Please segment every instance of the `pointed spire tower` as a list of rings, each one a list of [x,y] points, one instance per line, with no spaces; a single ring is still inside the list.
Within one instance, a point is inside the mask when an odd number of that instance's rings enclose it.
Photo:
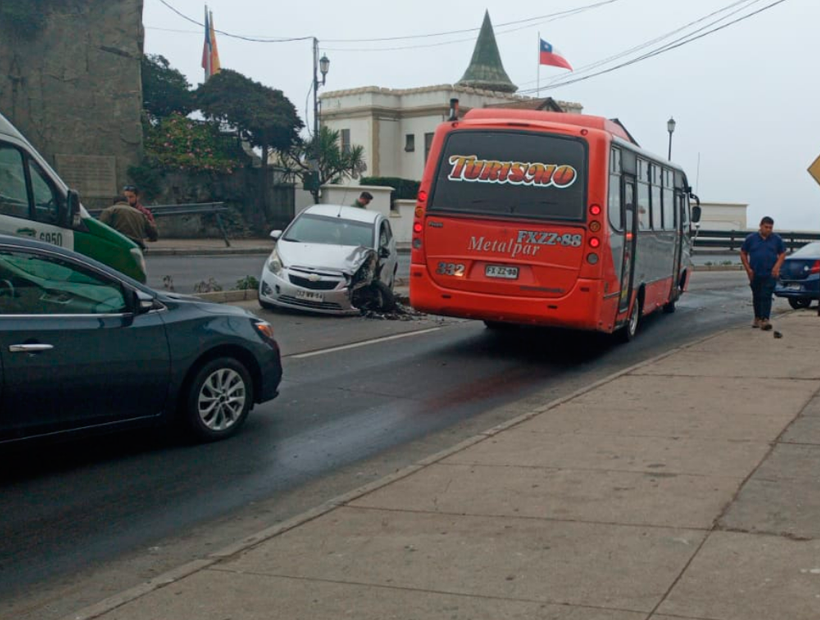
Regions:
[[[485,11],[484,19],[474,50],[470,63],[462,78],[458,81],[457,85],[498,92],[513,93],[517,91],[517,86],[513,84],[503,67],[490,18],[489,12]]]

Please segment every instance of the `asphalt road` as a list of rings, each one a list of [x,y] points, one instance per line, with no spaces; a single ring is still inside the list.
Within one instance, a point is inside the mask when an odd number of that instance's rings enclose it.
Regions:
[[[406,321],[316,317],[295,313],[258,311],[273,323],[285,357],[285,379],[278,399],[254,410],[243,432],[229,441],[208,445],[192,445],[153,433],[111,437],[52,447],[0,453],[0,617],[46,620],[60,617],[212,551],[427,456],[527,410],[685,342],[750,319],[749,291],[741,272],[698,273],[675,314],[649,317],[635,342],[622,346],[600,336],[537,329],[493,334],[480,323],[427,317]]]
[[[148,285],[159,290],[165,290],[165,278],[169,277],[175,291],[181,293],[194,293],[196,286],[204,282],[208,283],[212,280],[224,290],[235,288],[237,281],[249,275],[259,280],[267,254],[212,256],[151,256],[150,251],[146,257],[146,264],[148,271]],[[407,278],[409,274],[410,253],[399,253],[398,278]]]

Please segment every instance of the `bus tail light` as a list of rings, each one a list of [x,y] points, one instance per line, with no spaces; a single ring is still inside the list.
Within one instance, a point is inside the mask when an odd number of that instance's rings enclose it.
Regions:
[[[601,206],[597,204],[593,204],[590,208],[590,214],[594,216],[598,216],[601,214],[602,210]]]
[[[415,212],[415,217],[419,218],[423,217],[424,213],[424,209],[421,207],[416,207]]]
[[[594,248],[598,248],[600,245],[600,239],[596,237],[592,237],[589,239],[589,243],[590,247]]]
[[[587,256],[587,262],[592,265],[598,264],[597,263],[599,259],[598,255],[595,253],[589,253]]]
[[[425,190],[421,190],[418,192],[417,199],[417,204],[420,206],[425,206],[428,198],[428,194]]]
[[[421,222],[415,222],[413,226],[413,232],[416,233],[421,233],[423,230],[423,226]]]
[[[597,221],[591,221],[589,225],[589,230],[592,232],[599,232],[601,229],[601,223]]]
[[[420,238],[417,237],[413,239],[412,244],[413,249],[417,250],[421,248],[422,244],[422,242]]]

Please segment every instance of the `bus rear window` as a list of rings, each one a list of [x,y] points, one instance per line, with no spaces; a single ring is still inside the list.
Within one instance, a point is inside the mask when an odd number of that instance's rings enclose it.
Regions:
[[[447,139],[440,161],[433,193],[428,207],[429,211],[444,211],[503,217],[515,217],[536,219],[582,220],[585,214],[586,164],[586,147],[584,142],[578,139],[546,134],[527,133],[516,131],[465,131],[451,133]]]

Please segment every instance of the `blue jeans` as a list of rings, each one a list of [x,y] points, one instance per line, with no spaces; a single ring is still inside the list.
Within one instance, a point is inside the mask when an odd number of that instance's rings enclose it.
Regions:
[[[769,320],[771,312],[772,300],[772,296],[776,283],[776,279],[770,275],[759,275],[755,274],[750,283],[753,295],[753,302],[755,318]]]

